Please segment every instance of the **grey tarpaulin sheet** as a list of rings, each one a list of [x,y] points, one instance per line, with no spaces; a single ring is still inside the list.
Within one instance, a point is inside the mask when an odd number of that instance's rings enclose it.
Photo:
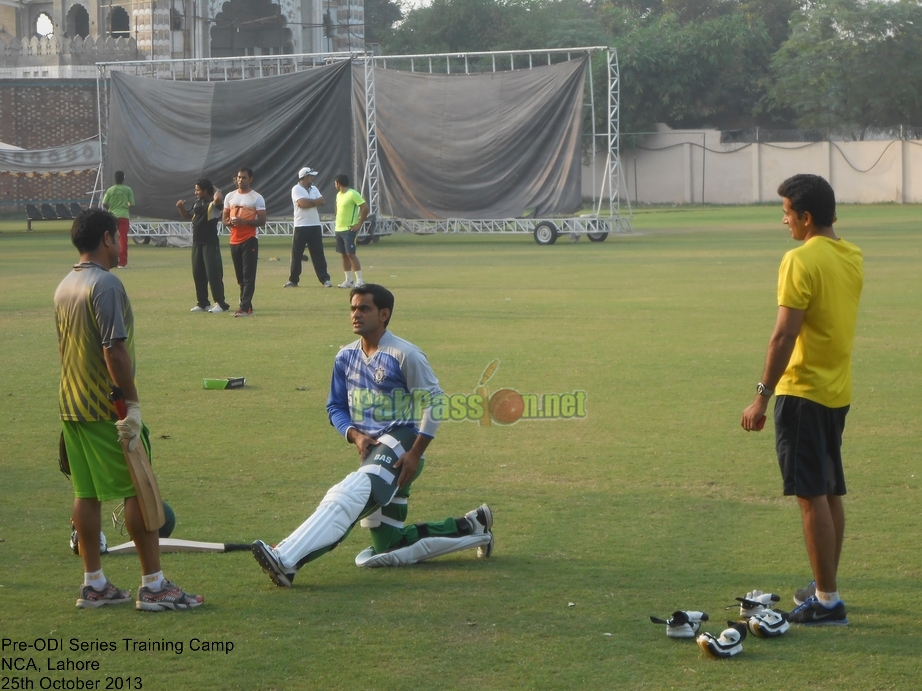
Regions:
[[[105,166],[108,185],[115,170],[123,170],[138,204],[131,212],[154,218],[176,219],[176,200],[191,200],[195,179],[206,176],[227,193],[231,188],[230,180],[241,166],[250,166],[255,172],[254,189],[264,196],[270,216],[292,215],[290,192],[300,167],[308,164],[321,172],[315,183],[328,201],[323,213],[335,211],[333,176],[351,169],[352,106],[349,61],[345,61],[288,75],[226,82],[184,82],[136,77],[112,71],[108,142]]]
[[[381,183],[381,212],[403,218],[504,218],[576,212],[581,206],[581,128],[586,57],[562,63],[530,69],[471,75],[433,75],[375,68],[376,124]],[[358,63],[354,69],[354,79],[357,131],[364,134],[364,67]],[[364,137],[359,136],[360,147],[364,147]]]

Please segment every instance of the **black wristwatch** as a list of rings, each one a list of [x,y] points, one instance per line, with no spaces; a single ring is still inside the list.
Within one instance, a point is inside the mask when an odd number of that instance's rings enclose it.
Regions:
[[[774,394],[774,390],[769,389],[761,383],[758,383],[756,388],[758,395],[764,396],[769,398]]]

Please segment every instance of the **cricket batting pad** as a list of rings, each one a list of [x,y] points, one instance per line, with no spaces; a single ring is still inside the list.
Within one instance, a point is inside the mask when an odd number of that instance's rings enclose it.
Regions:
[[[275,548],[283,565],[288,568],[297,569],[309,555],[324,548],[329,548],[338,544],[358,520],[369,502],[372,490],[372,484],[369,474],[361,472],[353,472],[338,484],[330,488],[313,514],[289,536],[280,542]]]
[[[371,568],[394,566],[406,566],[459,551],[484,546],[492,540],[493,536],[488,533],[455,537],[430,537],[421,539],[411,545],[376,555],[372,547],[365,549],[355,558],[356,566]]]

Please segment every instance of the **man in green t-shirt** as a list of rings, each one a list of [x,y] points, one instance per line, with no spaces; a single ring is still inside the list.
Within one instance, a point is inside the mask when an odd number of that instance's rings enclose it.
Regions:
[[[136,205],[132,189],[124,184],[124,171],[116,171],[114,176],[115,184],[106,191],[102,200],[103,208],[110,211],[117,219],[118,223],[119,245],[118,264],[117,268],[121,269],[127,267],[128,255],[129,212],[130,207]]]
[[[349,289],[364,285],[361,272],[361,266],[356,254],[356,237],[367,217],[369,210],[369,206],[360,193],[350,187],[349,177],[345,174],[340,174],[335,177],[334,181],[337,192],[336,201],[336,216],[335,223],[336,251],[342,255],[342,263],[345,275],[345,281],[337,287]]]

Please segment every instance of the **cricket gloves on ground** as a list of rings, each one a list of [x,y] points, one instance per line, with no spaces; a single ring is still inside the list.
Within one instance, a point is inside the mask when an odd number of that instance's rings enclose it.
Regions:
[[[749,631],[754,635],[760,638],[771,638],[783,635],[791,626],[783,614],[770,610],[766,610],[748,619],[747,624]]]
[[[125,418],[115,422],[118,432],[119,441],[127,441],[129,450],[134,451],[140,440],[140,436],[142,425],[140,404],[136,401],[125,401],[126,405],[127,413]]]
[[[709,633],[703,633],[697,637],[696,641],[699,648],[709,656],[720,659],[732,657],[742,652],[742,641],[746,638],[747,626],[743,623],[727,621],[729,628],[725,629],[718,638]]]
[[[772,605],[780,601],[780,596],[772,593],[765,593],[759,590],[755,590],[746,593],[745,597],[737,597],[736,600],[740,602],[740,617],[749,618],[765,611],[771,611]]]
[[[666,624],[666,635],[671,638],[694,638],[700,627],[702,621],[707,621],[708,617],[707,613],[695,611],[676,611],[669,620],[663,620],[653,616],[649,617],[654,624]]]

